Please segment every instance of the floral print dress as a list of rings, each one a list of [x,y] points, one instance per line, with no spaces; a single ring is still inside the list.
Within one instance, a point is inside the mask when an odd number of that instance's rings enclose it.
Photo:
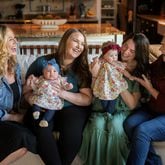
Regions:
[[[98,75],[93,85],[93,93],[95,97],[104,100],[113,100],[117,98],[120,93],[128,88],[128,86],[127,81],[123,78],[123,74],[119,72],[116,68],[116,67],[111,64],[107,62],[102,62]]]
[[[43,108],[53,110],[61,110],[64,105],[64,100],[57,96],[57,92],[55,91],[53,87],[55,83],[60,83],[65,89],[67,85],[66,78],[59,76],[60,77],[56,80],[45,80],[43,76],[40,76],[36,85],[33,87],[34,91],[33,95],[34,96],[30,97],[30,102],[33,104],[35,104]]]

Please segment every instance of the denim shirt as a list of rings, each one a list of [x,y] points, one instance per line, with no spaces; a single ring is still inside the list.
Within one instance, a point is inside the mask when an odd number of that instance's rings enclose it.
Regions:
[[[13,92],[11,88],[9,83],[7,81],[5,77],[1,76],[0,77],[0,120],[6,113],[10,112],[11,109],[12,111],[13,105],[13,98],[14,100]],[[21,71],[20,66],[17,63],[16,70],[16,81],[18,85],[19,91],[20,97],[22,92],[22,88]],[[18,105],[17,106],[18,108]]]

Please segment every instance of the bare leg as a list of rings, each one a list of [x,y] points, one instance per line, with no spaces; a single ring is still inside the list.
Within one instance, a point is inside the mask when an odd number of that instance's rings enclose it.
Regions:
[[[22,157],[22,156],[26,154],[27,150],[26,148],[21,148],[17,150],[9,155],[3,160],[0,162],[0,165],[8,165],[13,162],[17,160]]]

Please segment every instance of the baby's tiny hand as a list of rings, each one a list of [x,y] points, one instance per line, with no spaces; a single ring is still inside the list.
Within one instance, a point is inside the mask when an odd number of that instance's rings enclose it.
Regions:
[[[92,60],[94,61],[89,65],[89,69],[93,77],[97,77],[100,67],[101,64],[98,57],[96,57]]]
[[[115,68],[121,72],[125,72],[124,71],[126,67],[126,63],[125,63],[118,61],[114,61],[111,63],[114,67],[115,65]]]
[[[71,83],[69,83],[69,88],[72,89],[73,88],[73,84]]]
[[[72,83],[68,83],[66,86],[67,90],[69,90],[73,88],[73,84]]]

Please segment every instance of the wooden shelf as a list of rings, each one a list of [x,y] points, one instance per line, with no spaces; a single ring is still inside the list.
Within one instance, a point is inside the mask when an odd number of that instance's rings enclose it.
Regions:
[[[104,7],[100,9],[105,10],[115,10],[115,8],[114,7],[106,8]]]
[[[102,0],[101,3],[101,21],[102,23],[107,22],[111,23],[113,26],[116,26],[117,22],[116,24],[117,20],[117,4],[116,0]]]

